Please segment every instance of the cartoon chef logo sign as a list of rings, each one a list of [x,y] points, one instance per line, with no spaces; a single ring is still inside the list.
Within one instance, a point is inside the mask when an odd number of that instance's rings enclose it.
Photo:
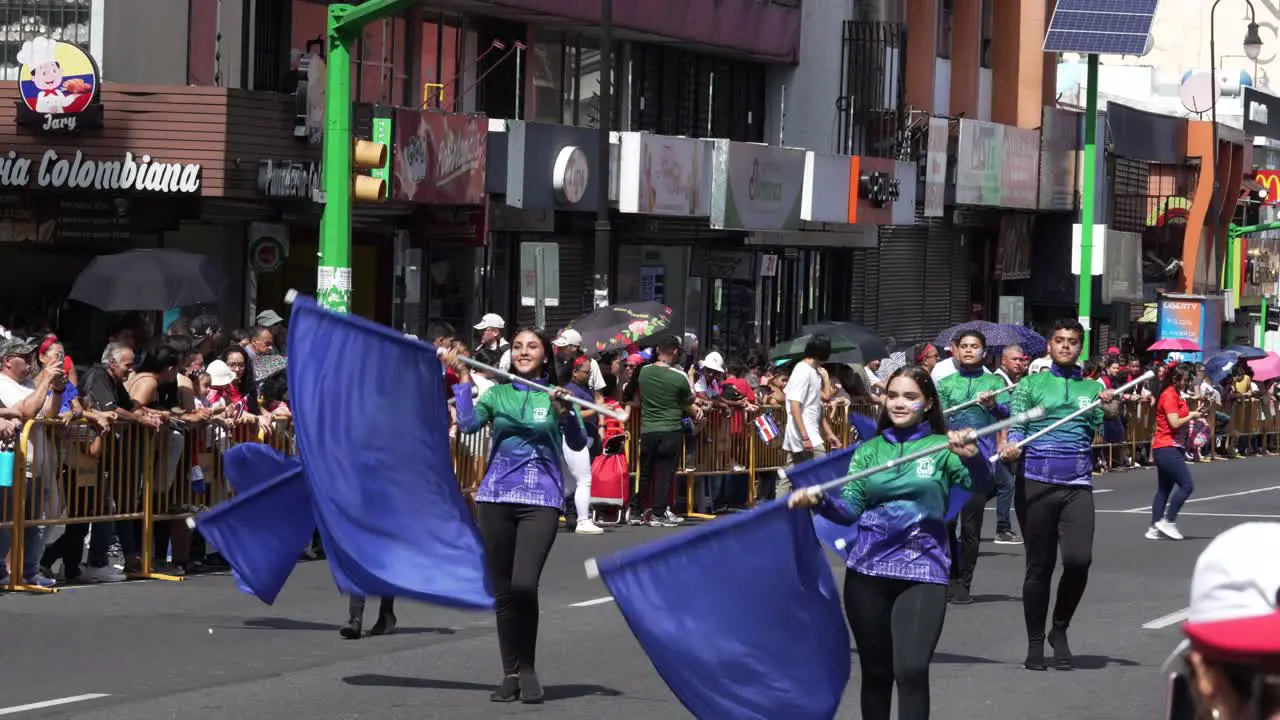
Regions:
[[[95,102],[99,79],[96,63],[88,53],[72,44],[43,37],[38,37],[24,42],[17,55],[21,68],[19,74],[19,84],[22,100],[18,105],[20,123],[47,132],[69,132],[101,125],[101,105]]]

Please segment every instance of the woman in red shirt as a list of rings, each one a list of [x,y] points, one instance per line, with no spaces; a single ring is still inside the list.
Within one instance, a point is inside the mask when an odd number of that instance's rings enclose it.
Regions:
[[[1194,484],[1187,465],[1184,450],[1179,444],[1175,433],[1189,422],[1204,415],[1199,411],[1190,411],[1182,395],[1190,385],[1194,376],[1190,365],[1182,364],[1166,370],[1156,408],[1156,429],[1152,444],[1154,461],[1157,469],[1157,488],[1152,504],[1152,523],[1146,534],[1147,539],[1163,539],[1182,540],[1183,536],[1176,527],[1176,518],[1182,506],[1194,490]]]

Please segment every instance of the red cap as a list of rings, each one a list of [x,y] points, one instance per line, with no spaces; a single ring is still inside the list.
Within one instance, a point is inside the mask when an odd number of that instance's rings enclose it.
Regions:
[[[1266,658],[1280,663],[1280,614],[1280,612],[1273,612],[1265,615],[1212,622],[1186,623],[1184,630],[1194,647],[1218,656],[1237,658]]]
[[[627,365],[637,366],[645,364],[645,359],[640,353],[633,353],[627,357],[626,362]]]
[[[1121,354],[1121,353],[1118,347],[1113,346],[1108,348],[1106,354],[1110,356],[1117,356]]]

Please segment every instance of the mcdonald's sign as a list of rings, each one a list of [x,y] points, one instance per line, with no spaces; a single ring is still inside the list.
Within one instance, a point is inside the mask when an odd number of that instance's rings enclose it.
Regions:
[[[1276,170],[1256,170],[1254,181],[1266,191],[1266,197],[1262,204],[1271,205],[1280,205],[1280,171]]]

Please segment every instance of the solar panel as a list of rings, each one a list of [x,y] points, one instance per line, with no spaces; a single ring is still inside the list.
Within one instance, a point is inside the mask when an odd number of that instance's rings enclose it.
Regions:
[[[1107,54],[1142,55],[1146,50],[1147,40],[1159,0],[1058,0],[1046,34],[1043,50],[1047,52],[1071,52],[1085,54]]]

